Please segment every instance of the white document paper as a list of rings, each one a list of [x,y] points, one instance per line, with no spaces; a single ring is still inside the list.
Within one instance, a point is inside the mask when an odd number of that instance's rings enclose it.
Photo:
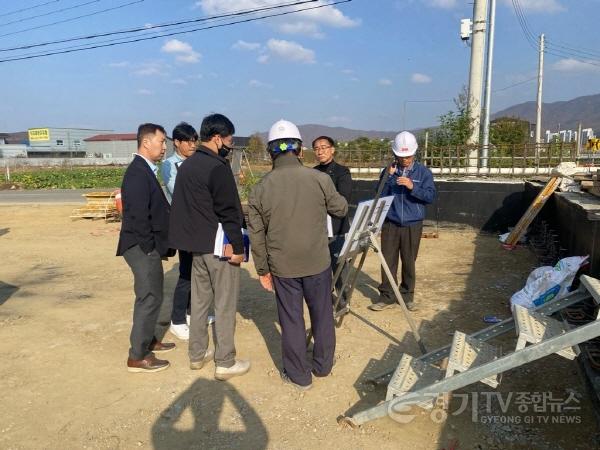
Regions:
[[[332,219],[330,215],[327,215],[327,234],[329,238],[333,237]]]

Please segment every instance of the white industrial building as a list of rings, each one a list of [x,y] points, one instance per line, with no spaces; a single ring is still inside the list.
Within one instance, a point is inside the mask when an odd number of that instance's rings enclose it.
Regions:
[[[84,157],[88,156],[85,139],[100,134],[109,133],[113,130],[83,129],[85,128],[63,128],[48,127],[44,128],[32,128],[28,129],[28,138],[29,142],[28,157],[67,158]]]

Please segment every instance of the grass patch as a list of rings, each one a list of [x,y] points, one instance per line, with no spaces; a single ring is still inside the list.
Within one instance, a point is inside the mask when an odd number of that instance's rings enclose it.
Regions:
[[[33,170],[27,170],[11,171],[11,182],[19,186],[24,189],[76,189],[99,188],[117,188],[121,186],[122,179],[125,172],[126,167],[80,168],[52,168]]]

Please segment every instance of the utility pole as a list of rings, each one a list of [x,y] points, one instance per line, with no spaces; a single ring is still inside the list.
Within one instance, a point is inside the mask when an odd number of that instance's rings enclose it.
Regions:
[[[483,83],[483,70],[485,39],[487,8],[487,0],[474,0],[473,15],[473,26],[471,42],[471,53],[468,98],[468,112],[472,129],[471,135],[467,142],[469,145],[479,145],[481,118],[481,102]],[[469,166],[477,167],[478,150],[476,149],[469,154]]]
[[[486,71],[485,94],[484,116],[482,146],[482,157],[481,166],[485,168],[488,166],[489,143],[490,131],[490,116],[491,94],[492,75],[495,31],[495,22],[496,0],[490,0],[489,26],[488,33]]]
[[[544,56],[544,51],[545,35],[541,33],[539,43],[539,56],[538,79],[537,104],[536,111],[536,123],[535,140],[536,144],[541,144],[542,115],[542,104],[543,82]],[[536,149],[536,160],[539,156],[539,145]]]

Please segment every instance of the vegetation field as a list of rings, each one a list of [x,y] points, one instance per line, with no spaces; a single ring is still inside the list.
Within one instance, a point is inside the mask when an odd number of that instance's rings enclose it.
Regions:
[[[98,188],[119,188],[125,171],[125,167],[117,167],[85,168],[81,167],[79,168],[63,168],[25,169],[11,172],[10,182],[24,189],[75,189]]]

